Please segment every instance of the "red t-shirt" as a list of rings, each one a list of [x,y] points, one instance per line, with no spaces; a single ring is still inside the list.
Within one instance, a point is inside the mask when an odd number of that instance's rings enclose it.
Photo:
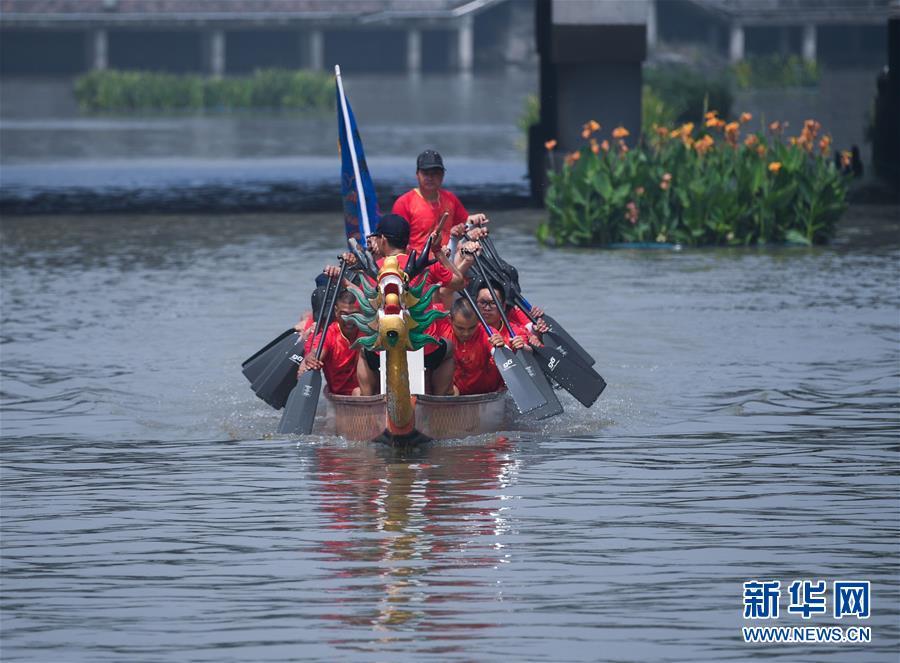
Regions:
[[[342,395],[351,395],[354,388],[358,386],[357,375],[357,366],[358,350],[349,348],[352,342],[342,334],[338,321],[333,321],[325,332],[325,340],[320,358],[323,362],[323,372],[330,390],[333,394]],[[320,335],[316,336],[311,335],[305,346],[305,353],[314,353],[318,345]]]
[[[449,212],[449,217],[444,225],[441,241],[441,246],[448,244],[450,237],[450,229],[454,226],[465,222],[468,217],[468,213],[460,201],[452,192],[445,190],[440,190],[438,200],[434,203],[425,200],[417,189],[412,189],[398,198],[393,205],[392,212],[401,216],[409,222],[410,228],[409,250],[421,251],[425,244],[428,237],[444,212]]]
[[[517,306],[513,306],[507,310],[507,317],[512,325],[527,329],[531,322],[525,313]]]
[[[453,343],[455,364],[454,377],[454,382],[461,395],[490,393],[505,389],[503,380],[493,360],[492,353],[492,346],[483,327],[479,326],[468,340],[464,342],[459,340],[453,332],[451,323],[445,321],[440,330],[442,336]]]

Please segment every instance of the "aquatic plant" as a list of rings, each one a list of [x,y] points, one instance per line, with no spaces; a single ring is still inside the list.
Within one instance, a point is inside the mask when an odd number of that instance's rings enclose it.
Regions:
[[[334,85],[332,77],[324,73],[298,70],[269,69],[256,71],[249,77],[209,78],[197,75],[180,75],[156,72],[107,70],[90,72],[77,78],[75,82],[75,96],[82,109],[91,112],[168,111],[191,111],[254,108],[312,110],[332,108],[334,103]]]
[[[819,84],[820,72],[817,62],[803,60],[799,56],[793,55],[786,57],[777,54],[769,56],[752,57],[733,64],[731,69],[735,82],[740,89],[761,88],[809,87]]]
[[[808,119],[798,136],[784,137],[785,125],[775,122],[755,132],[745,132],[751,114],[743,113],[737,121],[727,122],[715,111],[708,111],[700,128],[690,121],[674,128],[659,125],[632,150],[625,141],[628,131],[621,127],[614,129],[609,140],[598,141],[595,135],[600,125],[593,121],[584,124],[584,146],[563,156],[558,168],[551,168],[545,200],[550,220],[537,229],[540,241],[574,245],[606,245],[624,242],[678,243],[685,245],[742,245],[791,242],[809,245],[828,241],[846,205],[846,179],[831,160],[831,136],[820,136],[821,124]],[[550,140],[547,145],[551,166],[557,165],[556,142]]]
[[[708,71],[682,65],[667,65],[655,67],[646,67],[643,72],[644,90],[650,92],[652,97],[648,102],[661,104],[662,108],[656,109],[660,113],[664,113],[663,117],[656,118],[647,116],[648,107],[644,106],[645,116],[650,127],[655,120],[659,124],[694,122],[700,122],[708,108],[716,108],[726,117],[730,115],[733,101],[733,78],[729,71]]]

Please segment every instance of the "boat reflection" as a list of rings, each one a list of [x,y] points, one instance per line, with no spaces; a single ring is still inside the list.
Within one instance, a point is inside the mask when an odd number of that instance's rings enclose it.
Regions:
[[[439,632],[453,640],[468,638],[465,634],[493,626],[465,605],[495,600],[500,589],[494,571],[508,560],[501,537],[510,530],[506,489],[514,483],[519,463],[513,443],[502,437],[472,444],[435,444],[403,451],[366,443],[318,447],[314,450],[312,473],[319,484],[320,508],[327,534],[317,549],[327,565],[336,595],[328,601],[338,608],[324,617],[343,625],[371,625],[379,640],[390,641],[411,628]],[[448,643],[441,644],[440,652],[447,652]]]

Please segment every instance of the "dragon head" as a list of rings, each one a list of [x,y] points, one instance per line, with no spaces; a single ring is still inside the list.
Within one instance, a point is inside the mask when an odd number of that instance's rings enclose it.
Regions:
[[[435,284],[423,292],[425,285],[425,277],[414,278],[415,284],[411,284],[411,280],[407,272],[400,267],[396,255],[385,258],[374,282],[364,276],[361,288],[353,286],[351,290],[359,303],[362,311],[345,317],[356,325],[363,332],[354,343],[354,347],[363,347],[370,350],[388,350],[398,348],[406,350],[417,350],[427,344],[438,341],[423,331],[436,319],[447,316],[444,312],[429,308],[432,299],[439,286]]]

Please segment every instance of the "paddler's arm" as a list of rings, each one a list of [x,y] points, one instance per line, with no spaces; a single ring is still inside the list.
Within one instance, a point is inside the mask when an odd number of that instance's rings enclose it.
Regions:
[[[440,237],[432,234],[432,252],[438,263],[451,272],[452,276],[451,280],[447,283],[442,285],[442,287],[452,291],[461,291],[465,285],[465,279],[459,269],[450,260],[440,243]]]
[[[468,241],[463,243],[457,255],[456,266],[461,274],[464,276],[468,273],[474,263],[474,254],[480,255],[481,249],[480,243],[476,241]]]

